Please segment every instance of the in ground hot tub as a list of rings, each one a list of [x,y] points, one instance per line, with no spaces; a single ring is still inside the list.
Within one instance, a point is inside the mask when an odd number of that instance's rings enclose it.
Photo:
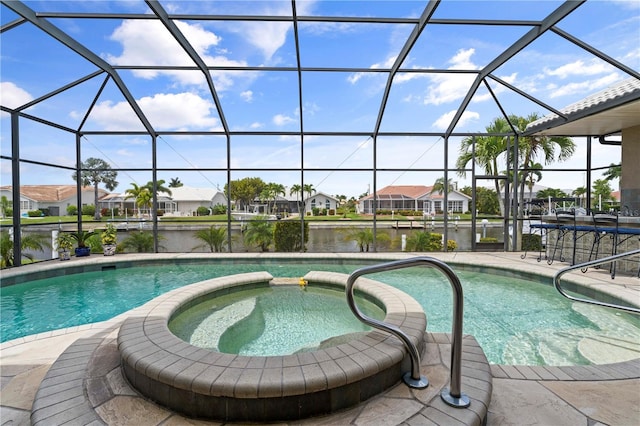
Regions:
[[[287,355],[269,356],[249,356],[224,353],[195,346],[174,335],[168,328],[169,321],[175,314],[208,298],[227,295],[235,292],[269,286],[273,277],[264,271],[212,279],[175,290],[148,302],[153,306],[146,316],[129,317],[120,328],[118,344],[125,376],[140,393],[161,404],[188,416],[226,421],[246,421],[257,422],[299,419],[329,413],[355,405],[399,382],[406,371],[410,370],[410,359],[402,343],[396,337],[380,331],[363,332],[347,342],[334,346]],[[386,322],[403,330],[420,350],[424,347],[425,315],[420,305],[406,294],[376,281],[360,278],[355,287],[359,294],[384,310]],[[311,272],[304,277],[310,287],[318,286],[344,289],[348,275],[328,272]]]

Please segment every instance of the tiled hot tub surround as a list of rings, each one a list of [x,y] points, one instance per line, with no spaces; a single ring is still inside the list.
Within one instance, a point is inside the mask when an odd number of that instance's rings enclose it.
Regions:
[[[284,356],[254,357],[220,353],[193,346],[172,334],[168,328],[168,323],[173,314],[185,305],[216,294],[225,294],[249,287],[267,286],[273,277],[268,272],[255,272],[217,278],[177,289],[151,301],[146,315],[126,319],[119,330],[118,345],[125,376],[140,393],[169,408],[192,417],[234,421],[267,421],[299,419],[329,413],[355,405],[398,383],[404,372],[410,371],[410,359],[400,340],[394,336],[375,330],[333,347]],[[381,306],[386,312],[385,322],[402,329],[422,353],[426,318],[422,308],[414,299],[394,288],[369,279],[359,278],[355,287],[356,291]],[[338,287],[344,291],[348,274],[313,271],[304,276],[310,285]]]

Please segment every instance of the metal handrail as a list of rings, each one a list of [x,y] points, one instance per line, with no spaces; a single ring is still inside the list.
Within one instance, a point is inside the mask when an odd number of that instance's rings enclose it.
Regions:
[[[566,273],[576,269],[587,268],[591,266],[596,266],[615,261],[622,258],[640,255],[640,249],[635,250],[615,255],[566,267],[560,270],[554,275],[553,280],[554,286],[558,292],[570,300],[619,310],[635,314],[640,314],[640,309],[626,306],[602,302],[595,300],[581,298],[569,295],[560,285],[560,277]]]
[[[399,338],[404,344],[408,351],[411,358],[411,372],[404,374],[403,379],[408,386],[415,388],[425,388],[429,384],[427,378],[420,375],[420,355],[416,346],[403,331],[397,327],[369,317],[363,314],[357,307],[355,303],[353,286],[356,280],[361,276],[368,274],[393,270],[416,266],[425,266],[434,267],[444,273],[448,278],[453,290],[453,316],[451,354],[450,388],[445,388],[441,393],[441,398],[450,406],[464,408],[470,405],[469,397],[461,391],[461,364],[462,342],[463,302],[463,291],[461,283],[454,271],[445,263],[437,259],[426,257],[416,257],[359,268],[348,277],[346,289],[347,303],[354,314],[359,320],[368,325],[388,332]]]

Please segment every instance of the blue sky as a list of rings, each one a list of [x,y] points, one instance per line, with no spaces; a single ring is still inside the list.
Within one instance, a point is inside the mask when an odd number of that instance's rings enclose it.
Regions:
[[[362,72],[302,72],[302,115],[299,106],[297,62],[292,23],[278,22],[181,20],[175,23],[207,65],[268,68],[264,70],[213,71],[211,76],[230,131],[299,132],[301,119],[306,132],[373,132],[388,74],[377,70],[390,68],[413,28],[412,24],[299,22],[300,62],[303,67],[362,68]],[[233,135],[230,159],[233,180],[252,175],[288,186],[301,182],[300,173],[292,169],[305,165],[304,181],[324,193],[357,196],[374,187],[372,172],[347,170],[373,167],[374,152],[372,140],[365,136],[305,136],[302,150],[299,136],[277,134],[264,136]],[[558,110],[629,76],[554,33],[546,33],[492,73]],[[1,34],[0,104],[12,108],[38,98],[97,70],[95,66],[27,22]],[[195,70],[120,70],[119,74],[153,127],[160,131],[222,131],[222,121],[202,73]],[[51,18],[50,22],[113,66],[193,66],[193,62],[161,24],[154,20]],[[403,72],[397,73],[380,126],[380,132],[443,132],[466,94],[475,75]],[[403,61],[402,69],[480,70],[528,31],[530,26],[473,26],[429,24]],[[92,103],[105,79],[103,74],[24,110],[29,114],[75,129],[90,131],[139,131],[144,129],[113,81],[108,81],[93,107]],[[640,70],[640,1],[587,1],[557,26],[633,69]],[[158,179],[180,178],[185,185],[200,187],[226,184],[227,144],[224,136],[162,135],[157,141],[157,167],[189,171],[159,171]],[[377,188],[392,184],[432,184],[442,173],[445,153],[442,137],[379,137],[375,157],[379,171],[376,181]],[[433,18],[528,20],[541,20],[563,3],[557,1],[442,1]],[[82,158],[100,157],[116,168],[148,168],[152,166],[151,138],[143,135],[86,135],[82,140]],[[416,18],[423,12],[425,1],[297,1],[297,16],[350,16]],[[36,163],[47,162],[73,167],[75,163],[75,138],[66,132],[26,120],[20,124],[21,156]],[[273,15],[291,16],[291,1],[160,1],[170,14]],[[143,1],[29,1],[24,3],[34,11],[59,12],[149,14],[150,10]],[[481,132],[501,112],[485,88],[477,92],[454,130],[458,132]],[[549,111],[496,83],[491,88],[508,114],[545,116]],[[23,163],[21,170],[21,184],[72,184],[70,171]],[[585,185],[585,172],[560,173],[545,171],[540,185],[570,189]],[[620,148],[593,144],[594,168],[620,161]],[[118,193],[152,179],[150,171],[120,171]],[[585,139],[575,138],[578,148],[572,160],[547,168],[585,168]],[[1,154],[7,157],[11,153],[9,117],[1,114]],[[448,166],[454,167],[460,138],[450,138]],[[2,159],[1,184],[11,183],[10,162]],[[3,4],[0,15],[4,26],[18,17]],[[452,174],[461,186],[471,182]],[[289,67],[273,72],[267,67]]]

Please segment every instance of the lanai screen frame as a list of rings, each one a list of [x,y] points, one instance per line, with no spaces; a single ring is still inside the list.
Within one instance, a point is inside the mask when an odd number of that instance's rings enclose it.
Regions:
[[[144,0],[154,15],[118,13],[60,13],[36,12],[20,1],[1,0],[2,4],[22,17],[2,27],[1,33],[27,22],[34,25],[96,66],[99,70],[17,108],[0,107],[2,111],[11,114],[12,153],[10,157],[2,155],[2,159],[12,161],[14,258],[17,266],[21,264],[19,203],[20,199],[20,162],[31,163],[49,167],[61,167],[79,174],[82,155],[81,140],[84,135],[143,135],[151,139],[152,151],[152,167],[136,169],[113,169],[150,172],[155,190],[158,171],[193,171],[188,168],[157,168],[156,153],[157,138],[163,135],[208,135],[221,136],[226,139],[227,168],[202,168],[201,171],[225,171],[229,184],[232,172],[244,169],[231,167],[230,154],[234,136],[294,136],[300,138],[301,164],[299,168],[282,168],[283,171],[300,172],[300,185],[305,186],[304,149],[305,137],[318,136],[357,136],[373,138],[373,167],[364,169],[334,168],[314,168],[313,171],[371,172],[373,177],[374,206],[376,201],[378,172],[405,170],[377,168],[377,138],[388,136],[439,137],[444,141],[444,168],[437,170],[444,173],[444,181],[448,182],[450,173],[462,171],[449,166],[449,137],[502,136],[511,138],[516,153],[520,136],[528,136],[527,132],[520,134],[510,123],[512,132],[507,134],[471,133],[455,133],[454,129],[479,87],[485,86],[505,118],[509,117],[486,81],[490,80],[506,87],[556,115],[566,122],[570,117],[535,97],[511,85],[492,73],[500,66],[546,32],[553,32],[625,73],[640,79],[639,73],[588,44],[554,26],[586,1],[566,1],[541,21],[468,19],[432,19],[433,14],[441,1],[429,1],[419,18],[353,17],[327,16],[297,16],[296,1],[291,0],[292,16],[208,15],[175,15],[168,13],[158,0]],[[302,112],[304,100],[302,73],[310,71],[325,72],[377,72],[389,74],[374,128],[366,132],[327,132],[306,130],[301,113],[299,131],[289,132],[259,131],[234,131],[229,128],[216,88],[211,76],[211,71],[282,71],[296,73],[298,84],[298,107]],[[297,60],[297,67],[207,66],[175,24],[175,20],[203,20],[292,22]],[[216,106],[223,130],[219,131],[158,131],[153,127],[119,75],[118,70],[143,69],[154,70],[198,70],[205,76],[212,100]],[[139,66],[113,66],[49,22],[47,18],[102,19],[157,19],[162,23],[193,61],[194,66],[178,67]],[[301,66],[298,22],[353,23],[401,23],[415,26],[391,68],[329,68]],[[394,79],[398,72],[440,73],[445,74],[460,72],[476,74],[475,80],[445,132],[381,132],[380,127]],[[461,25],[520,25],[532,28],[480,70],[418,69],[400,68],[421,33],[427,25]],[[146,130],[142,132],[87,131],[82,129],[85,119],[76,130],[27,114],[24,110],[88,80],[104,75],[103,88],[109,80],[115,83]],[[29,160],[20,158],[20,119],[32,120],[73,134],[76,140],[76,169],[56,164]],[[158,218],[153,208],[153,229],[156,253],[158,250]],[[514,171],[515,199],[517,199],[518,171],[526,170],[510,163],[508,170]],[[228,197],[227,229],[231,232],[231,201]],[[590,151],[585,168],[569,170],[591,173]],[[444,239],[447,240],[448,211],[444,210]],[[518,219],[518,212],[514,209],[506,215],[516,224]],[[566,135],[570,137],[586,137],[590,148],[592,135]],[[449,190],[445,187],[443,204],[447,206]],[[476,174],[474,161],[468,170],[473,178]],[[412,172],[435,171],[431,169],[412,168]],[[78,213],[78,229],[82,229],[82,215]],[[79,206],[81,184],[77,182]],[[157,204],[157,194],[154,190],[153,205]],[[566,169],[544,169],[548,171],[569,171]],[[301,227],[304,227],[304,215],[300,216]],[[376,229],[376,214],[373,222],[374,236]],[[98,101],[99,91],[93,100],[92,105]],[[591,199],[589,187],[586,199]],[[518,246],[515,239],[512,247]]]

